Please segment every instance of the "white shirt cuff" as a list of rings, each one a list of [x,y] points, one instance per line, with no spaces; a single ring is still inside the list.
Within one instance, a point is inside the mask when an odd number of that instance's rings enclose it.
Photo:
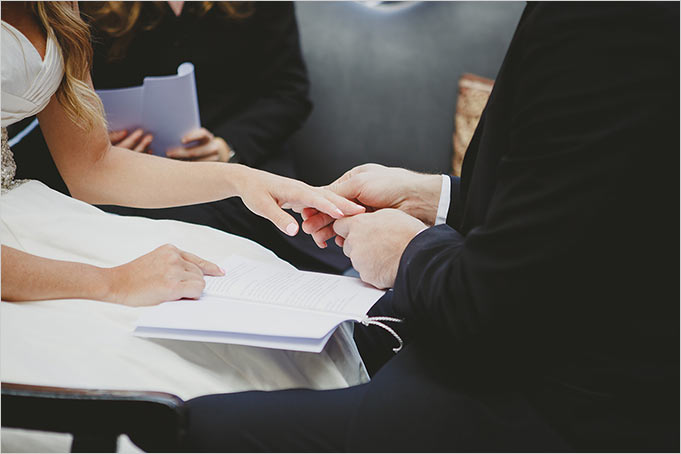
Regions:
[[[434,225],[438,225],[445,224],[447,219],[448,212],[450,204],[451,192],[451,180],[449,176],[442,174],[442,180],[441,191],[438,206],[436,218]]]

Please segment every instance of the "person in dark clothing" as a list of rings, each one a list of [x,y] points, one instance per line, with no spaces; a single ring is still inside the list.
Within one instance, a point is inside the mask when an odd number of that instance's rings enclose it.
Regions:
[[[308,95],[309,83],[300,47],[297,24],[293,4],[288,2],[123,2],[82,2],[81,13],[92,25],[94,53],[92,75],[96,90],[142,85],[144,77],[175,74],[180,64],[187,61],[194,63],[202,128],[187,134],[188,145],[167,151],[170,158],[191,160],[210,160],[237,162],[289,177],[296,177],[291,154],[285,142],[304,123],[312,108]],[[112,213],[161,219],[172,219],[201,224],[253,239],[302,269],[338,273],[350,268],[350,263],[333,243],[326,251],[317,250],[312,239],[304,235],[289,238],[249,211],[240,200],[234,198],[206,204],[166,209],[145,209],[111,206],[100,207]],[[19,157],[30,154],[19,152],[22,147],[31,147],[30,162],[20,162],[21,178],[36,178],[65,193],[66,188],[53,165],[37,167],[34,162],[53,162],[49,159],[35,160],[36,148],[49,155],[38,128],[14,147]],[[154,145],[151,135],[141,130],[133,131],[111,131],[112,144],[147,153]]]
[[[679,451],[679,270],[678,259],[679,73],[679,3],[550,3],[529,3],[519,23],[482,118],[465,157],[461,179],[442,180],[443,192],[437,177],[371,165],[353,169],[331,187],[375,210],[335,221],[307,209],[303,229],[325,242],[335,235],[364,281],[392,289],[369,313],[403,318],[404,323],[393,326],[407,343],[397,355],[389,354],[395,339],[358,324],[355,338],[373,376],[368,384],[336,391],[291,390],[204,396],[187,402],[187,432],[184,450],[197,451]],[[435,226],[440,198],[450,198],[445,223]]]
[[[175,74],[180,64],[190,60],[194,65],[202,126],[216,137],[222,137],[235,154],[231,159],[253,167],[261,167],[281,153],[287,139],[304,123],[312,108],[308,95],[309,83],[301,51],[293,3],[287,2],[185,2],[177,12],[166,2],[84,2],[81,6],[82,15],[89,16],[93,29],[94,54],[92,75],[96,89],[109,89],[141,85],[145,77]],[[202,155],[194,156],[180,152],[177,156],[184,159],[211,158],[219,160],[219,156]]]

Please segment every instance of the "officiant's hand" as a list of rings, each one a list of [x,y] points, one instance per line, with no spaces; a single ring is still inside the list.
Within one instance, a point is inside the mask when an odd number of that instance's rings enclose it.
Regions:
[[[109,290],[105,300],[131,306],[141,306],[158,304],[162,302],[186,298],[196,299],[200,297],[205,286],[204,275],[219,276],[224,275],[224,271],[214,264],[195,255],[179,249],[172,245],[166,244],[128,263],[117,267],[106,269],[107,286]]]
[[[110,131],[109,136],[112,145],[138,152],[145,153],[151,153],[150,146],[154,137],[150,134],[146,133],[141,129],[137,129],[130,133],[126,130]]]
[[[335,221],[333,225],[336,235],[336,243],[343,248],[344,254],[350,258],[353,266],[359,272],[361,280],[381,289],[393,287],[402,255],[409,242],[419,233],[427,228],[423,222],[399,210],[393,209],[382,209],[377,211],[344,218]],[[376,236],[380,231],[380,237]]]
[[[211,132],[204,128],[198,128],[184,135],[182,139],[182,146],[169,149],[166,153],[166,157],[194,161],[214,161],[227,162],[230,154],[230,149],[226,142],[221,138],[214,136]]]
[[[373,211],[383,208],[391,208],[398,209],[420,220],[427,225],[432,226],[435,221],[442,183],[442,176],[422,174],[401,168],[393,168],[375,164],[364,164],[352,169],[327,187],[334,192],[348,199],[356,201],[366,207],[368,211]],[[334,220],[328,216],[311,209],[306,209],[301,213],[304,220],[302,227],[304,232],[311,234],[319,247],[326,247],[326,242],[335,236],[332,224]]]
[[[312,208],[317,212],[323,213],[331,219],[336,219],[346,216],[350,216],[364,212],[365,208],[340,196],[328,189],[309,186],[305,183],[238,164],[227,164],[234,167],[238,177],[236,184],[240,197],[244,203],[253,213],[268,219],[273,223],[283,232],[291,236],[298,234],[299,227],[295,219],[284,209],[291,209],[299,213],[306,208]]]

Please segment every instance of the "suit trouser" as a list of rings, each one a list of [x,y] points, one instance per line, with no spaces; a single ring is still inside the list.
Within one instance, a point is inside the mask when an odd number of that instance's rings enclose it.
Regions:
[[[188,429],[184,447],[185,451],[233,451],[237,452],[274,451],[292,452],[359,451],[557,451],[568,449],[564,442],[547,426],[519,392],[479,390],[457,383],[456,372],[448,368],[441,352],[433,354],[428,343],[410,341],[397,356],[391,351],[396,341],[379,328],[356,325],[355,337],[369,370],[377,371],[369,383],[344,389],[322,391],[299,389],[266,392],[258,391],[204,396],[187,401]],[[373,308],[370,315],[381,314],[382,301]]]

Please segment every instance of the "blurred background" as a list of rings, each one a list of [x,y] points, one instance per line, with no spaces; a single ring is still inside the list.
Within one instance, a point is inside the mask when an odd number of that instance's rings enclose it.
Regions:
[[[429,172],[448,172],[452,170],[453,135],[459,78],[467,72],[491,79],[495,78],[525,4],[521,2],[298,2],[296,6],[303,54],[308,68],[314,109],[307,122],[291,141],[298,177],[313,184],[326,184],[357,164],[375,162]]]

